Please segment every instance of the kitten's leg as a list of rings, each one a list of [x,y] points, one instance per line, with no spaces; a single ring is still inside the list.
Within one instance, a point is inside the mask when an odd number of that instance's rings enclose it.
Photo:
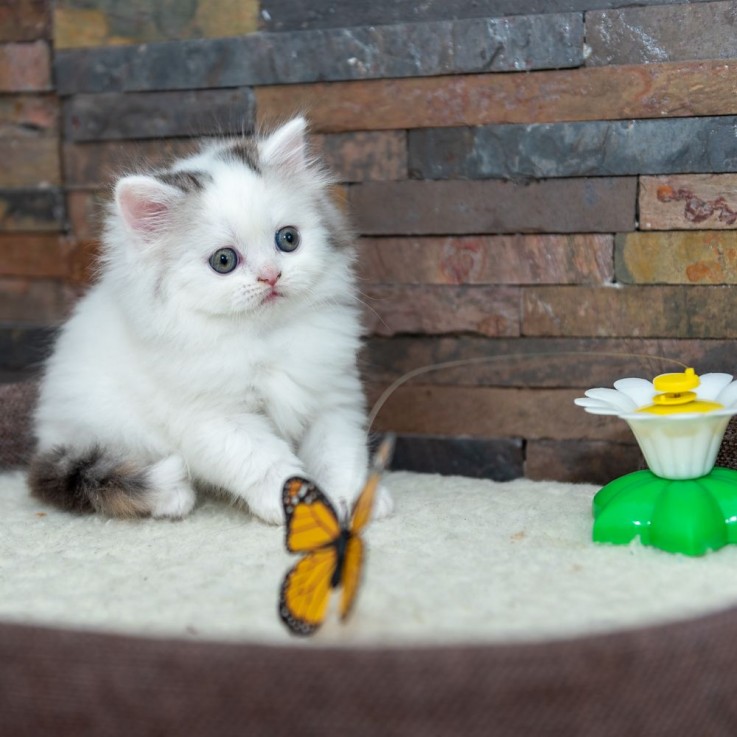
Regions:
[[[365,418],[363,412],[357,409],[335,408],[324,410],[320,417],[311,425],[301,443],[299,453],[309,475],[337,505],[345,503],[349,509],[365,484],[368,474],[368,456],[366,432],[364,428]],[[389,515],[393,510],[393,501],[387,489],[382,484],[378,490],[374,505],[374,517],[379,518]]]
[[[284,512],[282,504],[282,489],[285,481],[291,476],[304,474],[303,466],[286,441],[277,436],[267,419],[260,415],[242,415],[229,418],[214,418],[198,423],[192,423],[181,441],[181,445],[185,459],[193,475],[246,501],[252,513],[268,523],[279,524],[284,523]]]

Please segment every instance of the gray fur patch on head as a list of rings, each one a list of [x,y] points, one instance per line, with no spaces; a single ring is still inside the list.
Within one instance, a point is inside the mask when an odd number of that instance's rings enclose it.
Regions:
[[[247,138],[243,138],[232,142],[223,147],[220,152],[220,157],[227,161],[231,161],[235,160],[243,164],[252,170],[255,174],[262,174],[262,169],[259,154],[258,145],[255,139]]]
[[[161,182],[177,188],[186,193],[192,193],[201,191],[204,189],[206,182],[211,181],[211,176],[205,172],[186,170],[173,171],[156,173],[155,176]]]
[[[329,232],[329,240],[331,247],[337,250],[356,250],[357,236],[348,218],[341,208],[336,204],[334,194],[327,190],[319,199],[319,209]]]

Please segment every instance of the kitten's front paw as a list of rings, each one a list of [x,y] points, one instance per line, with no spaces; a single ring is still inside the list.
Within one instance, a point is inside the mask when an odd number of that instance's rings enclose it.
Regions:
[[[180,519],[188,515],[195,505],[196,496],[189,480],[186,467],[182,459],[177,456],[170,456],[153,465],[148,471],[148,480],[151,485],[150,498],[150,513],[153,518],[165,518]]]
[[[264,494],[258,499],[253,499],[248,501],[249,509],[254,516],[258,517],[262,521],[274,525],[280,525],[285,523],[285,515],[281,500],[281,496],[277,499],[270,497],[274,495]]]
[[[282,492],[285,481],[291,476],[300,475],[299,471],[287,472],[283,471],[269,473],[263,482],[254,485],[243,495],[252,514],[264,522],[275,525],[285,524],[285,514],[282,499]]]

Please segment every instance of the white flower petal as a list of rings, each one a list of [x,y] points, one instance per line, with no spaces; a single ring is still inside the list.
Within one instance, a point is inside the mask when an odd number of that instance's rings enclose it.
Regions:
[[[595,414],[605,414],[615,416],[622,416],[622,411],[610,404],[602,402],[598,400],[587,398],[576,398],[573,403],[583,408],[588,412]]]
[[[733,381],[720,391],[715,400],[716,401],[722,404],[727,408],[731,408],[737,405],[737,381]]]
[[[614,383],[614,388],[623,393],[630,398],[636,407],[641,407],[651,404],[653,397],[656,393],[652,382],[639,378],[623,378]]]
[[[733,377],[729,374],[723,373],[709,373],[700,376],[700,383],[696,390],[697,396],[701,399],[714,401],[722,390],[731,382]]]
[[[615,389],[605,388],[594,388],[584,392],[587,397],[597,400],[620,411],[626,412],[630,412],[636,409],[637,405],[625,394]]]
[[[622,416],[620,411],[609,407],[586,407],[585,411],[591,414],[600,415],[620,417]]]
[[[578,398],[573,401],[578,406],[580,406],[589,411],[597,410],[595,413],[599,414],[604,413],[618,416],[622,414],[621,410],[613,406],[609,403],[603,402],[599,400],[588,398]]]

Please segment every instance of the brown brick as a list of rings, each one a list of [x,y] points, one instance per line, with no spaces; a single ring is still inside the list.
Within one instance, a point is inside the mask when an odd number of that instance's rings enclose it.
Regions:
[[[642,453],[634,442],[630,444],[599,441],[565,440],[532,440],[526,444],[525,476],[535,480],[552,480],[570,483],[594,483],[603,485],[616,478],[644,467]]]
[[[737,341],[726,339],[711,340],[620,338],[555,338],[533,337],[511,338],[488,338],[466,335],[448,336],[397,336],[390,338],[373,337],[366,341],[361,357],[361,365],[364,376],[370,383],[387,385],[410,371],[442,363],[467,361],[457,366],[422,374],[422,384],[461,386],[493,386],[543,388],[610,386],[618,379],[627,376],[637,376],[650,379],[658,374],[679,369],[679,364],[694,366],[698,373],[735,371],[737,364]]]
[[[613,238],[609,235],[588,234],[564,236],[548,235],[475,236],[451,237],[362,238],[360,246],[359,266],[361,277],[368,282],[399,284],[555,284],[600,283],[613,281]]]
[[[399,180],[407,178],[407,154],[406,133],[398,131],[384,131],[380,132],[360,132],[325,136],[321,135],[313,137],[316,152],[320,155],[327,166],[342,182],[359,182],[373,180]]]
[[[0,45],[0,92],[28,92],[45,91],[51,89],[51,60],[49,46],[44,40],[30,43],[19,43]]]
[[[642,177],[640,182],[639,208],[641,229],[648,230],[705,229],[726,229],[737,228],[737,174],[691,174],[656,177]]]
[[[57,185],[61,184],[61,178],[59,156],[59,143],[55,138],[44,137],[40,138],[0,138],[0,160],[3,164],[0,168],[0,188],[23,188],[39,186]]]
[[[0,276],[12,276],[32,278],[67,278],[70,274],[70,261],[75,245],[58,234],[39,234],[19,233],[17,234],[0,234]]]
[[[71,233],[76,240],[83,241],[95,241],[99,239],[103,220],[105,203],[109,201],[109,196],[107,192],[99,190],[79,190],[68,192],[66,196],[68,221]]]
[[[551,232],[564,233],[634,231],[636,196],[636,178],[621,177],[613,179],[602,178],[541,181],[525,185],[502,181],[420,181],[369,183],[352,186],[349,193],[351,206],[360,233],[366,235],[487,234]]]
[[[59,280],[7,278],[0,278],[0,322],[46,325],[59,323],[67,316],[77,296],[74,289]]]
[[[519,336],[519,290],[509,287],[464,287],[421,285],[376,285],[363,287],[361,291],[363,301],[366,306],[364,320],[370,332],[380,335],[394,335],[404,333],[418,333],[437,334],[459,332],[477,333],[489,336]]]
[[[0,42],[17,41],[30,41],[50,37],[50,0],[5,0],[0,6]]]
[[[94,277],[100,250],[100,244],[96,241],[83,241],[79,242],[73,242],[72,249],[69,258],[69,280],[73,283],[84,285],[89,284]]]
[[[522,334],[533,336],[665,337],[680,338],[737,338],[737,324],[732,315],[736,292],[729,287],[711,286],[667,286],[608,288],[562,287],[533,287],[523,290]]]
[[[18,94],[0,96],[0,139],[7,138],[35,138],[48,135],[58,136],[59,108],[58,99],[51,95],[34,95]]]
[[[617,282],[632,284],[737,284],[737,231],[672,231],[668,232],[639,232],[622,235],[617,238],[615,256]]]
[[[99,248],[97,242],[78,242],[70,238],[56,234],[42,234],[19,233],[15,234],[0,234],[0,277],[5,276],[23,277],[27,279],[65,279],[71,283],[86,284],[91,280]]]
[[[380,431],[478,437],[517,437],[541,439],[601,439],[627,443],[633,437],[625,422],[616,418],[591,415],[573,404],[574,397],[582,396],[582,391],[567,389],[535,390],[414,385],[406,385],[397,390],[386,403],[377,418],[374,429]],[[372,386],[368,392],[371,399],[376,399],[379,390]]]
[[[97,3],[98,8],[77,0],[57,0],[54,13],[55,41],[57,48],[74,48],[138,43],[189,38],[236,36],[253,32],[257,28],[259,3],[255,0],[198,0],[186,3],[152,3],[147,0],[131,0],[122,4]]]
[[[737,113],[737,98],[734,87],[737,62],[726,60],[615,67],[601,67],[502,75],[470,75],[260,87],[255,90],[258,115],[262,121],[285,118],[297,112],[307,111],[314,130],[331,131],[467,126],[504,123],[524,123],[722,115]]]

